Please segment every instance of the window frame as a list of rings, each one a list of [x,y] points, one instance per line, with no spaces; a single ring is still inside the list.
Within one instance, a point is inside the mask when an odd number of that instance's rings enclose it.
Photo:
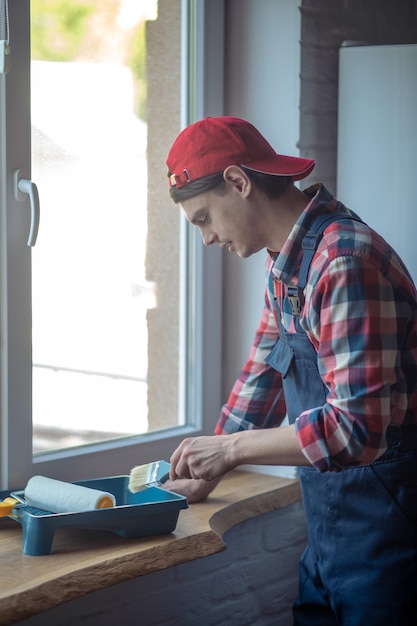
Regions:
[[[19,168],[30,178],[30,0],[15,0],[9,3],[12,69],[8,75],[0,75],[0,211],[1,223],[0,246],[0,344],[0,485],[2,489],[22,487],[33,473],[47,475],[63,480],[74,480],[127,473],[134,465],[162,458],[169,459],[170,454],[185,436],[212,433],[221,405],[222,261],[220,250],[204,250],[197,229],[191,229],[181,216],[181,231],[183,256],[181,260],[182,288],[181,327],[188,329],[181,336],[183,359],[181,365],[180,386],[188,380],[187,391],[179,404],[188,417],[187,425],[166,431],[142,435],[137,437],[32,456],[32,397],[31,311],[31,251],[26,244],[29,225],[29,205],[16,200],[13,187],[13,172]],[[224,0],[182,0],[183,23],[182,126],[207,115],[221,114],[223,102],[223,58]],[[186,370],[187,359],[194,366]],[[192,274],[187,273],[187,268],[193,268]],[[193,289],[195,297],[189,300]]]

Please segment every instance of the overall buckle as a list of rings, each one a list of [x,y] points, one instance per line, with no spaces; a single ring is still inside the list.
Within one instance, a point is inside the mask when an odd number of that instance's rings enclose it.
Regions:
[[[300,315],[302,307],[304,303],[304,296],[303,291],[300,287],[287,286],[287,297],[290,304],[292,310],[292,314],[295,316]]]

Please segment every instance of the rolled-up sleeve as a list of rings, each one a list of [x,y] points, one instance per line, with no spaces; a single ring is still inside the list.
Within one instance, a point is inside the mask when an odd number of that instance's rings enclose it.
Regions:
[[[347,467],[369,463],[379,457],[386,449],[385,433],[389,424],[401,425],[405,421],[409,399],[407,393],[407,372],[403,369],[402,351],[408,349],[405,344],[413,317],[409,290],[402,289],[389,273],[384,273],[366,256],[341,256],[330,262],[317,283],[309,285],[308,304],[303,322],[318,352],[318,366],[322,379],[329,391],[326,405],[303,412],[296,421],[296,430],[301,449],[309,461],[320,471],[338,471]]]

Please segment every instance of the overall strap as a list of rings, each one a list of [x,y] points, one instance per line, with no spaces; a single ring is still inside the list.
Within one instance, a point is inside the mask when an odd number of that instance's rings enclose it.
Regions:
[[[297,286],[287,286],[286,291],[286,295],[291,307],[294,316],[300,315],[304,302],[304,289],[307,283],[308,275],[311,263],[320,241],[326,228],[335,221],[343,220],[363,222],[357,215],[348,215],[345,213],[335,212],[320,215],[314,220],[308,233],[304,236],[302,244],[303,252]]]

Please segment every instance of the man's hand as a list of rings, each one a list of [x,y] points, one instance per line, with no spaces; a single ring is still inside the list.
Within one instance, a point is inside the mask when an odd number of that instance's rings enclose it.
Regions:
[[[201,479],[183,479],[169,480],[164,483],[162,487],[186,497],[190,504],[196,503],[205,500],[218,484],[221,479],[219,478],[209,481],[205,481]]]
[[[170,479],[173,480],[185,478],[192,479],[202,479],[205,481],[211,481],[222,476],[235,467],[232,454],[234,438],[232,435],[217,435],[215,436],[207,436],[184,439],[172,455],[170,461],[171,468],[170,473]]]

